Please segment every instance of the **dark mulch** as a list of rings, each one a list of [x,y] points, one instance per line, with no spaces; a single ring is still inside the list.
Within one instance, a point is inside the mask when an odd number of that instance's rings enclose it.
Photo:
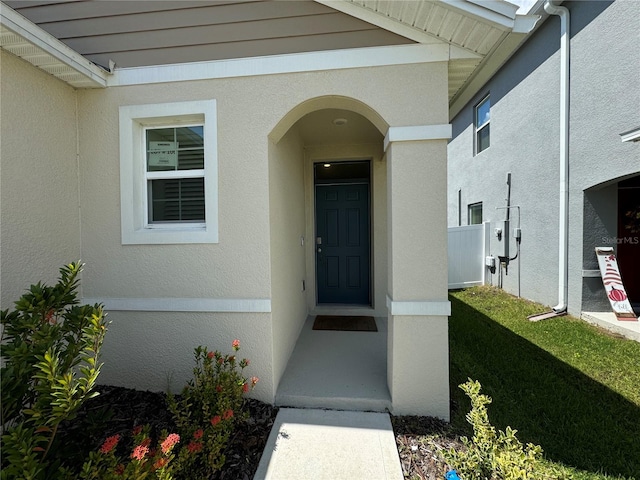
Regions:
[[[168,410],[165,393],[143,391],[111,386],[98,386],[100,395],[86,402],[74,420],[63,425],[58,437],[65,450],[64,456],[71,463],[81,465],[91,450],[97,450],[108,436],[119,434],[125,439],[130,439],[130,433],[136,425],[150,425],[152,438],[157,438],[164,430],[171,432],[176,430],[171,414]],[[449,424],[441,420],[429,417],[404,416],[400,417],[391,416],[392,423],[405,478],[413,480],[442,480],[448,468],[440,452],[445,449],[460,446],[459,437],[452,432]],[[246,399],[245,407],[249,415],[248,419],[239,423],[225,453],[226,463],[223,469],[206,480],[251,480],[256,471],[277,413],[277,408],[256,400]],[[131,450],[132,444],[124,441],[119,444],[119,454],[126,456]]]
[[[138,425],[150,425],[152,438],[157,438],[163,430],[170,432],[176,431],[172,416],[167,407],[165,394],[110,386],[98,386],[100,395],[86,402],[74,420],[64,425],[59,436],[60,442],[67,449],[65,457],[79,465],[86,459],[89,451],[98,449],[108,436],[119,434],[128,439],[133,428]],[[249,414],[248,420],[238,422],[236,428],[225,452],[226,462],[223,469],[206,480],[249,480],[253,478],[277,413],[277,408],[256,400],[246,399],[244,408]],[[130,449],[130,444],[124,443],[120,447],[124,456]]]
[[[397,417],[392,416],[391,420],[395,435],[403,472],[406,479],[417,480],[443,480],[447,471],[450,470],[442,456],[442,451],[451,448],[460,448],[461,444],[459,436],[454,433],[450,425],[442,420],[430,417],[408,416]]]

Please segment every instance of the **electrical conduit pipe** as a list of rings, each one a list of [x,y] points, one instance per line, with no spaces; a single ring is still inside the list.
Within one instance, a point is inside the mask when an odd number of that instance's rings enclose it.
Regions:
[[[548,14],[559,16],[561,29],[560,36],[560,160],[560,197],[559,220],[559,275],[558,290],[559,302],[552,310],[557,313],[566,312],[568,303],[568,266],[569,192],[569,140],[570,84],[570,33],[569,28],[570,18],[568,9],[554,4],[552,0],[547,0],[543,7]]]

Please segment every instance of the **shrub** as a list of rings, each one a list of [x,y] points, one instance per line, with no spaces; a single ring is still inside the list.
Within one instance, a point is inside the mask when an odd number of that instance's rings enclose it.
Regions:
[[[505,432],[498,431],[490,424],[486,406],[492,402],[490,397],[480,393],[481,387],[480,382],[470,380],[459,386],[471,400],[472,409],[466,416],[468,422],[472,425],[474,434],[471,440],[466,437],[462,437],[464,448],[459,450],[451,449],[444,452],[445,458],[451,467],[455,468],[457,472],[463,480],[530,480],[559,478],[545,467],[542,460],[542,450],[540,446],[529,444],[524,447],[516,436],[516,431],[508,426]]]
[[[235,355],[223,355],[217,351],[210,352],[206,347],[200,346],[194,350],[196,366],[193,371],[193,378],[183,390],[179,400],[169,394],[168,403],[182,439],[187,439],[178,456],[175,469],[177,478],[206,478],[223,466],[225,462],[224,452],[237,420],[246,416],[242,411],[243,395],[253,388],[258,380],[257,376],[250,379],[243,377],[242,372],[249,362],[246,358],[238,362]],[[235,353],[240,349],[240,343],[237,339],[231,344]]]
[[[149,436],[149,428],[140,426],[135,428],[132,433],[134,442],[134,446],[127,460],[123,460],[116,455],[116,448],[120,440],[120,435],[114,435],[107,438],[98,451],[90,453],[89,459],[83,464],[80,480],[142,480],[147,479],[172,480],[172,473],[174,454],[174,448],[180,441],[180,436],[174,433],[170,434],[163,432],[162,439],[155,448],[151,448],[151,440]]]
[[[85,401],[98,394],[93,389],[101,367],[98,358],[106,330],[105,316],[101,306],[78,305],[77,291],[82,264],[72,263],[61,268],[59,281],[52,287],[37,282],[15,304],[15,311],[1,311],[0,320],[3,326],[1,352],[3,364],[1,375],[2,466],[1,479],[15,478],[34,479],[57,478],[63,475],[62,455],[56,455],[56,433],[62,421],[72,419],[79,408]]]

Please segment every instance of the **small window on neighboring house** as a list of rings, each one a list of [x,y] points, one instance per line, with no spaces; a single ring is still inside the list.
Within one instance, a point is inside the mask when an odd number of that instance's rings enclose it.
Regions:
[[[205,101],[126,106],[120,107],[120,163],[122,238],[122,244],[203,243],[218,243],[217,208],[217,132],[215,99]]]
[[[480,203],[476,203],[468,205],[468,224],[471,225],[480,224],[483,222],[482,215],[482,202],[478,202]]]
[[[475,108],[475,154],[482,152],[490,146],[490,97],[486,96]]]

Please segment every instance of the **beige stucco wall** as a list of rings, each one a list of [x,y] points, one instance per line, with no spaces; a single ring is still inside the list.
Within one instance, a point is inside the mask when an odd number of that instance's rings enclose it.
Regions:
[[[59,267],[81,257],[79,228],[77,139],[76,132],[76,93],[70,86],[3,50],[0,53],[0,70],[2,77],[0,88],[0,270],[1,309],[10,308],[29,285],[41,281],[51,284],[57,280]]]
[[[307,315],[307,306],[303,289],[303,280],[306,284],[306,270],[303,241],[305,230],[305,219],[303,143],[295,126],[276,144],[271,144],[269,150],[269,175],[270,243],[272,311],[272,346],[274,389],[275,389],[285,369]]]
[[[268,314],[145,312],[109,312],[107,317],[110,322],[102,351],[103,365],[98,383],[110,385],[118,385],[141,390],[180,392],[187,379],[192,378],[192,372],[195,365],[193,350],[198,345],[207,346],[210,351],[217,349],[224,354],[234,354],[231,343],[237,337],[241,342],[237,359],[247,358],[251,363],[244,371],[245,377],[258,376],[260,380],[253,391],[252,396],[266,402],[273,402],[272,372],[270,364],[262,360],[270,358],[271,333]]]
[[[389,228],[390,261],[394,266],[389,276],[388,282],[389,292],[394,301],[421,300],[447,300],[447,282],[442,283],[443,274],[446,279],[447,265],[446,187],[447,183],[446,142],[441,140],[424,142],[400,142],[392,144],[387,152],[389,183],[389,192],[396,191],[396,195],[389,194],[390,230]],[[402,192],[416,192],[408,194]]]
[[[395,193],[404,191],[406,180],[412,189],[439,185],[426,196],[420,196],[419,207],[428,209],[446,199],[441,190],[446,183],[445,151],[439,144],[390,147],[404,168],[388,167],[381,141],[373,145],[316,146],[305,148],[294,126],[301,105],[340,107],[333,100],[339,97],[353,100],[376,126],[409,126],[447,123],[447,62],[438,63],[311,72],[76,91],[27,64],[2,53],[2,304],[32,280],[54,278],[60,265],[80,256],[87,265],[82,284],[84,297],[105,301],[111,322],[103,353],[104,367],[100,382],[155,390],[178,389],[191,374],[193,348],[199,344],[229,352],[232,339],[241,339],[243,352],[252,362],[247,373],[262,378],[253,396],[271,402],[306,314],[315,307],[313,251],[313,162],[322,159],[372,159],[374,307],[377,315],[384,313],[387,292],[401,299],[439,300],[446,291],[446,266],[439,263],[440,253],[446,262],[444,225],[415,217],[416,205]],[[201,100],[217,100],[219,200],[219,242],[215,244],[150,245],[121,245],[119,106]],[[149,307],[157,299],[270,299],[271,312],[186,312],[178,306],[172,311],[131,311],[125,307],[108,309],[112,299],[131,299]],[[390,350],[395,352],[411,331],[398,324],[390,328]],[[412,375],[411,371],[393,379],[393,390],[404,403]],[[432,255],[417,267],[426,267],[428,276],[412,275],[417,266],[407,258],[422,254]],[[446,343],[446,332],[436,328],[427,342]],[[396,263],[393,281],[387,282],[391,259]],[[270,136],[282,126],[285,118],[287,126],[275,141]],[[417,226],[414,234],[408,227],[412,214]],[[424,242],[418,247],[402,237],[408,233],[411,240]],[[388,238],[387,225],[400,230]],[[401,204],[413,213],[398,214]],[[392,205],[397,218],[387,219]],[[404,242],[408,249],[403,256],[398,254]],[[306,293],[301,289],[303,278],[307,283]],[[5,283],[13,290],[5,295]],[[388,171],[394,183],[387,182]]]
[[[447,63],[438,63],[249,77],[125,87],[78,92],[80,136],[82,227],[82,254],[88,266],[84,281],[85,296],[93,298],[136,298],[271,299],[272,313],[258,314],[247,313],[221,314],[114,312],[110,346],[105,349],[105,361],[113,367],[102,381],[129,382],[127,372],[132,358],[150,373],[145,376],[148,388],[165,389],[164,375],[175,369],[173,355],[155,359],[132,352],[126,343],[112,339],[145,338],[151,326],[155,336],[169,342],[177,328],[185,337],[200,340],[219,330],[224,322],[238,320],[228,332],[244,342],[260,341],[273,347],[252,352],[253,365],[261,365],[263,390],[255,392],[271,402],[299,330],[303,310],[301,286],[302,259],[296,256],[294,264],[288,264],[287,249],[299,248],[301,205],[286,205],[286,213],[297,219],[283,228],[273,228],[285,220],[279,216],[283,203],[297,200],[305,188],[305,236],[308,240],[314,216],[309,214],[308,177],[305,184],[301,184],[299,165],[292,166],[299,147],[294,134],[281,145],[270,144],[269,136],[285,116],[312,98],[344,96],[365,105],[392,126],[446,123],[447,105],[437,96],[446,90]],[[124,105],[190,101],[209,98],[217,100],[219,199],[219,243],[200,245],[122,245],[120,237],[118,107]],[[386,247],[385,176],[380,150],[374,163],[374,198],[376,306],[384,311],[384,290],[386,283]],[[210,348],[224,348],[230,339],[213,336]],[[304,261],[307,284],[307,308],[311,293],[309,263]],[[177,368],[174,378],[178,382],[185,368]],[[192,321],[201,318],[198,328]]]

